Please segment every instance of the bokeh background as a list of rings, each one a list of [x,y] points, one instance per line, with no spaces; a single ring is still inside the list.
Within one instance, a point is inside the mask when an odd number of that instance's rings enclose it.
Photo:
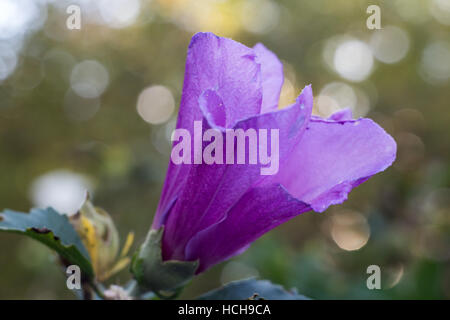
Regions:
[[[328,209],[324,214],[306,213],[260,238],[243,255],[215,267],[198,277],[181,295],[189,299],[232,280],[255,276],[269,279],[313,298],[424,299],[450,299],[450,103],[450,0],[339,1],[333,0],[152,0],[0,0],[0,208],[28,211],[30,207],[51,205],[62,212],[73,213],[81,202],[85,189],[90,190],[96,204],[106,209],[116,222],[123,239],[131,229],[136,233],[136,245],[142,241],[151,223],[164,179],[170,152],[169,138],[175,124],[183,79],[186,49],[192,35],[199,31],[209,31],[232,38],[249,46],[261,41],[284,62],[285,78],[280,105],[291,103],[306,84],[312,83],[315,97],[314,113],[326,116],[341,108],[350,107],[355,115],[373,118],[393,136],[398,144],[398,158],[393,166],[353,191],[345,204]],[[64,275],[48,248],[21,236],[1,233],[0,238],[0,299],[72,299],[76,297],[66,288]],[[382,290],[368,290],[366,268],[373,264],[381,266]],[[81,9],[81,31],[66,28],[67,6],[77,3]],[[378,4],[381,9],[381,30],[369,30],[366,26],[368,4]],[[125,270],[109,282],[124,284],[130,275]]]

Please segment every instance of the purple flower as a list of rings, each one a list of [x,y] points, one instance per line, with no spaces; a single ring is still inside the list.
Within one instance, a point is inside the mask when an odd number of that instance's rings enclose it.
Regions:
[[[295,103],[283,109],[278,109],[278,102],[283,80],[282,65],[275,55],[261,44],[249,48],[232,40],[215,36],[210,33],[199,33],[193,37],[188,49],[184,84],[177,125],[177,129],[186,129],[194,137],[193,126],[194,121],[202,121],[203,130],[214,129],[224,135],[227,129],[279,129],[279,170],[274,175],[261,175],[262,164],[175,164],[171,161],[152,228],[157,229],[164,225],[162,252],[164,260],[200,261],[197,274],[224,260],[242,252],[255,240],[273,228],[300,214],[312,210],[323,213],[330,205],[343,203],[352,189],[390,166],[395,159],[396,147],[395,141],[379,126],[369,119],[352,120],[348,109],[334,114],[328,119],[312,116],[313,98],[311,86],[305,87]],[[202,146],[208,145],[204,140]]]

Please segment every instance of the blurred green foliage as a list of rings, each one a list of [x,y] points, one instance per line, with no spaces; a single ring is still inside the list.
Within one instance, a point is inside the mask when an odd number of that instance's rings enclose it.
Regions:
[[[365,94],[369,104],[367,116],[375,120],[397,140],[398,158],[395,165],[354,190],[345,204],[331,208],[322,214],[304,213],[255,242],[247,252],[200,275],[183,293],[183,298],[192,298],[227,281],[253,275],[290,287],[297,287],[300,293],[312,298],[347,299],[411,298],[418,299],[450,299],[450,129],[450,81],[432,82],[423,75],[424,51],[431,42],[450,40],[450,26],[437,21],[428,9],[434,1],[404,1],[288,0],[273,2],[269,16],[276,15],[274,23],[265,30],[258,29],[258,20],[249,26],[242,6],[247,1],[200,1],[194,6],[183,0],[161,1],[141,1],[141,12],[136,23],[126,28],[117,29],[83,20],[82,30],[68,30],[65,26],[66,13],[49,5],[46,24],[24,40],[15,71],[0,84],[0,208],[28,211],[34,204],[29,190],[36,178],[54,170],[65,169],[88,176],[93,185],[95,203],[113,216],[123,239],[131,229],[136,233],[136,245],[142,242],[150,226],[163,183],[171,146],[165,136],[170,127],[165,124],[153,125],[144,121],[135,110],[139,92],[150,85],[162,85],[170,89],[178,105],[180,99],[186,50],[191,36],[197,31],[212,31],[222,36],[228,36],[249,46],[261,41],[283,60],[288,78],[297,95],[304,85],[311,83],[316,97],[324,86],[332,82],[344,83]],[[18,235],[0,234],[0,298],[5,299],[76,298],[65,286],[65,275],[48,249]],[[371,74],[365,81],[353,83],[342,78],[326,64],[323,53],[329,40],[342,34],[368,42],[375,31],[366,28],[367,6],[375,3],[381,7],[382,27],[391,25],[401,28],[409,36],[409,48],[404,58],[394,64],[375,63]],[[68,114],[67,104],[89,105],[90,99],[75,99],[69,88],[72,66],[84,60],[95,60],[104,66],[110,75],[106,91],[95,101],[101,104],[96,114],[83,122]],[[366,268],[373,264],[381,266],[382,290],[368,290]],[[130,274],[122,271],[111,283],[125,284]],[[358,250],[348,250],[353,241],[363,241]],[[443,55],[443,67],[450,59],[450,55]],[[189,4],[189,14],[180,16]],[[341,215],[349,219],[340,222]],[[177,118],[173,113],[170,122]]]

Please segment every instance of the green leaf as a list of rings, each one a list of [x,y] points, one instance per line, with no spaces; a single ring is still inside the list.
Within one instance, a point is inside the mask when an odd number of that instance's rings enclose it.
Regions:
[[[156,230],[151,230],[148,234],[146,239],[139,250],[134,256],[131,266],[131,271],[134,275],[139,285],[142,289],[149,290],[159,294],[163,291],[173,292],[185,285],[193,277],[198,266],[198,261],[175,261],[177,260],[162,261],[161,242],[163,232],[163,228]]]
[[[20,234],[28,236],[44,244],[55,251],[69,264],[78,265],[83,273],[88,279],[93,278],[94,274],[89,255],[80,238],[68,220],[67,216],[60,214],[50,207],[46,209],[32,209],[29,213],[25,213],[8,210],[0,213],[0,231]]]
[[[200,300],[257,300],[261,299],[270,300],[308,300],[310,299],[302,295],[299,295],[295,289],[289,291],[285,289],[280,285],[277,285],[267,280],[257,280],[253,278],[231,282],[220,288],[211,291],[197,298]]]

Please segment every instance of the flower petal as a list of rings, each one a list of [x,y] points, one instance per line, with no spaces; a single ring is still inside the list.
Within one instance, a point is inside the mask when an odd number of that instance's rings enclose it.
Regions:
[[[346,200],[351,189],[362,183],[375,174],[384,170],[391,165],[395,158],[396,152],[396,144],[392,137],[373,121],[369,119],[334,121],[327,119],[318,119],[314,117],[310,122],[307,129],[300,142],[293,151],[286,165],[282,167],[275,180],[283,185],[294,197],[310,204],[314,211],[322,212],[331,205],[341,203]]]
[[[261,167],[267,167],[260,164],[249,164],[249,149],[246,148],[246,164],[225,164],[203,164],[191,165],[184,184],[181,188],[174,206],[168,215],[165,225],[165,235],[171,235],[163,237],[164,259],[172,259],[185,260],[185,246],[194,235],[220,221],[234,204],[249,190],[271,176],[261,175]],[[312,91],[309,85],[297,99],[296,103],[289,107],[273,112],[255,116],[239,122],[234,129],[241,129],[245,131],[252,129],[258,130],[267,129],[268,146],[270,146],[271,129],[279,129],[279,160],[286,159],[294,145],[298,143],[308,123],[312,107]],[[206,99],[205,103],[220,103],[220,99],[210,92],[211,99]],[[214,126],[206,118],[203,122],[204,130]],[[219,106],[203,106],[202,110],[210,110]],[[226,139],[226,133],[222,131],[224,143]],[[237,154],[235,145],[234,155]]]
[[[178,118],[177,128],[184,128],[190,130],[192,136],[193,122],[203,120],[203,114],[199,107],[199,99],[202,93],[208,90],[216,90],[224,101],[225,126],[232,127],[237,121],[260,113],[262,100],[261,67],[256,61],[256,55],[254,50],[230,39],[222,38],[210,33],[197,33],[192,39],[188,49],[183,90]],[[154,228],[158,228],[164,220],[171,204],[185,181],[190,165],[183,165],[175,166],[170,163],[153,226]]]
[[[206,118],[211,127],[224,129],[226,126],[226,110],[222,99],[217,91],[209,89],[202,93],[199,99],[199,105],[205,118]]]
[[[197,233],[186,245],[185,260],[200,260],[199,273],[219,262],[241,253],[255,240],[265,233],[293,217],[309,210],[324,211],[329,205],[340,203],[347,199],[348,193],[355,187],[389,166],[395,158],[396,146],[394,140],[380,127],[369,119],[351,120],[342,120],[351,114],[346,111],[342,111],[327,119],[312,117],[306,130],[278,175],[268,178],[246,192],[220,221]],[[280,184],[276,182],[282,182],[287,188]]]
[[[263,98],[262,102],[261,113],[264,113],[276,110],[278,106],[281,89],[284,81],[283,66],[275,54],[269,50],[262,44],[258,43],[253,48],[256,53],[257,57],[256,61],[261,64]]]
[[[231,128],[239,120],[258,114],[261,109],[262,96],[261,79],[261,65],[255,61],[256,55],[254,50],[230,39],[218,37],[211,33],[198,33],[192,39],[187,53],[185,79],[181,104],[179,114],[178,128],[188,128],[192,126],[193,121],[203,119],[198,106],[198,99],[203,92],[209,89],[215,90],[222,97],[226,112],[226,127]]]
[[[351,120],[352,118],[352,112],[350,108],[344,108],[332,114],[328,119],[335,121]]]
[[[248,248],[249,244],[270,230],[296,216],[311,209],[308,205],[292,197],[282,186],[273,184],[268,186],[252,188],[243,196],[239,200],[229,211],[227,215],[221,221],[198,233],[190,240],[186,248],[186,260],[191,261],[199,259],[200,263],[197,273],[202,272],[213,265],[243,252]]]

